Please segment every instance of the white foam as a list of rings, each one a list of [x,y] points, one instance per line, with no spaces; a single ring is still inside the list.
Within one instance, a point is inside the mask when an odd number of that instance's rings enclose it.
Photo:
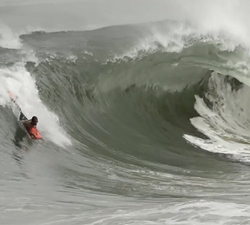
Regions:
[[[157,52],[161,51],[174,53],[172,52],[180,53],[184,49],[191,46],[196,43],[212,43],[221,51],[233,51],[239,46],[244,46],[246,53],[249,53],[247,46],[247,42],[236,37],[228,30],[207,28],[208,29],[204,29],[203,24],[196,25],[198,24],[176,23],[173,24],[166,21],[164,26],[154,25],[150,25],[148,28],[148,32],[145,36],[138,39],[135,43],[130,46],[130,48],[123,53],[118,55],[115,55],[111,61],[116,61],[120,59],[133,58],[140,58],[148,54]],[[250,41],[249,44],[250,47]]]
[[[4,48],[13,49],[20,49],[22,46],[22,44],[19,38],[19,35],[12,32],[10,28],[7,26],[1,23],[0,24],[0,47]]]
[[[184,135],[184,138],[190,142],[208,151],[229,154],[231,154],[236,157],[250,162],[250,120],[249,116],[250,112],[250,101],[248,96],[250,95],[250,88],[245,85],[237,91],[233,90],[230,84],[224,80],[225,76],[214,73],[213,74],[209,81],[207,98],[212,104],[212,110],[205,104],[204,100],[197,96],[196,97],[195,109],[199,113],[200,117],[192,118],[191,121],[192,125],[198,129],[202,133],[206,135],[209,139],[207,140],[189,135]]]
[[[71,143],[70,139],[67,136],[64,131],[60,126],[58,117],[52,112],[48,110],[46,106],[42,102],[39,97],[39,95],[35,80],[22,64],[17,64],[10,68],[0,68],[0,103],[2,106],[6,106],[10,104],[10,99],[7,91],[12,91],[16,97],[18,96],[17,102],[21,107],[24,114],[29,118],[35,115],[37,116],[39,121],[38,128],[45,140],[48,139],[61,147],[66,145],[70,145]]]
[[[114,205],[114,199],[111,201],[107,200],[100,202],[102,209],[89,213],[86,209],[83,213],[74,216],[74,218],[64,218],[64,220],[59,219],[56,221],[50,223],[46,223],[47,225],[52,223],[59,224],[74,224],[73,220],[78,222],[85,220],[87,225],[100,225],[98,224],[107,225],[113,224],[122,225],[126,224],[135,225],[164,225],[168,224],[183,225],[211,225],[216,223],[217,225],[248,224],[250,208],[248,204],[239,204],[226,201],[200,200],[191,200],[189,199],[184,202],[174,202],[170,200],[166,203],[165,199],[161,201],[157,200],[149,202],[147,201],[140,201],[127,202],[123,205]],[[113,206],[103,207],[102,204],[106,206],[110,201]]]
[[[186,43],[185,38],[190,35],[193,32],[191,28],[187,27],[183,24],[179,24],[172,27],[173,29],[167,32],[163,32],[162,30],[158,29],[155,27],[151,27],[149,28],[149,32],[145,37],[141,38],[137,41],[125,52],[123,54],[117,55],[111,60],[109,61],[115,61],[121,59],[126,59],[127,57],[131,58],[135,58],[143,56],[149,53],[153,53],[157,51],[175,52],[179,52],[182,51],[185,46]]]
[[[65,59],[69,62],[71,62],[76,63],[76,62],[78,59],[79,58],[75,55],[70,55]]]
[[[195,42],[213,42],[222,51],[234,51],[237,46],[242,46],[248,53],[250,48],[250,28],[249,24],[250,18],[249,14],[250,6],[249,2],[245,1],[231,0],[215,0],[207,1],[191,0],[187,2],[175,0],[175,3],[180,10],[175,13],[163,23],[159,24],[152,24],[148,25],[149,33],[142,38],[123,54],[118,55],[114,58],[115,60],[127,57],[134,58],[140,56],[140,52],[153,52],[157,50],[162,50],[159,47],[164,51],[171,52],[180,52],[186,47]],[[170,18],[170,22],[172,17],[176,23],[168,22]]]

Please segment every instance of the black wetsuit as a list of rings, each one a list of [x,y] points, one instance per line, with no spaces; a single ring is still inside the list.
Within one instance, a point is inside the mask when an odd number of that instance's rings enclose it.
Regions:
[[[22,113],[22,110],[20,113],[19,120],[21,121],[28,120],[26,116]]]

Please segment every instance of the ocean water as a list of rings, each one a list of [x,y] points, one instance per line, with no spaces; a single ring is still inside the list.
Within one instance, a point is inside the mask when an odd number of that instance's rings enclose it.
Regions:
[[[49,29],[18,31],[7,23],[14,14],[8,14],[0,27],[0,172],[0,223],[15,225],[100,225],[113,225],[210,224],[250,224],[249,188],[250,184],[250,121],[249,28],[247,22],[248,3],[243,1],[214,1],[200,3],[190,0],[181,10],[187,18],[171,19],[140,23],[136,21],[130,24],[119,22],[94,29],[59,29],[55,23],[54,31]],[[8,91],[12,91],[17,97],[17,101],[26,117],[38,116],[38,128],[44,139],[36,141],[30,139],[23,131],[18,122],[18,111],[9,98]],[[0,8],[14,7],[17,14],[30,7],[29,1],[17,6],[13,2]],[[171,2],[176,8],[181,1]]]

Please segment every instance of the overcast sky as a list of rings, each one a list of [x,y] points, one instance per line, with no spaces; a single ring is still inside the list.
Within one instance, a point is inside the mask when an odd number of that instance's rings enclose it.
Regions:
[[[103,26],[121,24],[155,21],[175,17],[175,15],[181,15],[175,12],[182,11],[177,0],[52,0],[27,0],[10,0],[6,1],[0,0],[0,18],[2,23],[16,29],[22,29],[26,28],[33,29],[58,30],[87,29]]]
[[[40,30],[45,30],[49,31],[58,30],[78,30],[91,29],[111,25],[135,23],[155,21],[167,19],[174,19],[181,20],[190,19],[195,22],[202,23],[202,26],[223,28],[228,27],[231,29],[241,29],[240,32],[248,26],[250,5],[250,0],[0,0],[0,26],[6,25],[15,31]]]

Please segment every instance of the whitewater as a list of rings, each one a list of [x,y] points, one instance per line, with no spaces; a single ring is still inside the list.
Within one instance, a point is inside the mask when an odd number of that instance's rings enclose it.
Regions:
[[[246,1],[235,0],[201,1],[194,0],[182,1],[140,1],[130,4],[122,0],[88,1],[19,1],[0,2],[0,110],[0,223],[15,225],[37,225],[128,224],[133,225],[190,224],[250,224],[249,190],[250,180],[249,168],[250,164],[250,69],[249,14],[250,4]],[[44,139],[34,141],[29,138],[18,122],[18,110],[9,97],[8,91],[13,92],[24,114],[29,118],[35,115],[39,121],[37,126]]]

